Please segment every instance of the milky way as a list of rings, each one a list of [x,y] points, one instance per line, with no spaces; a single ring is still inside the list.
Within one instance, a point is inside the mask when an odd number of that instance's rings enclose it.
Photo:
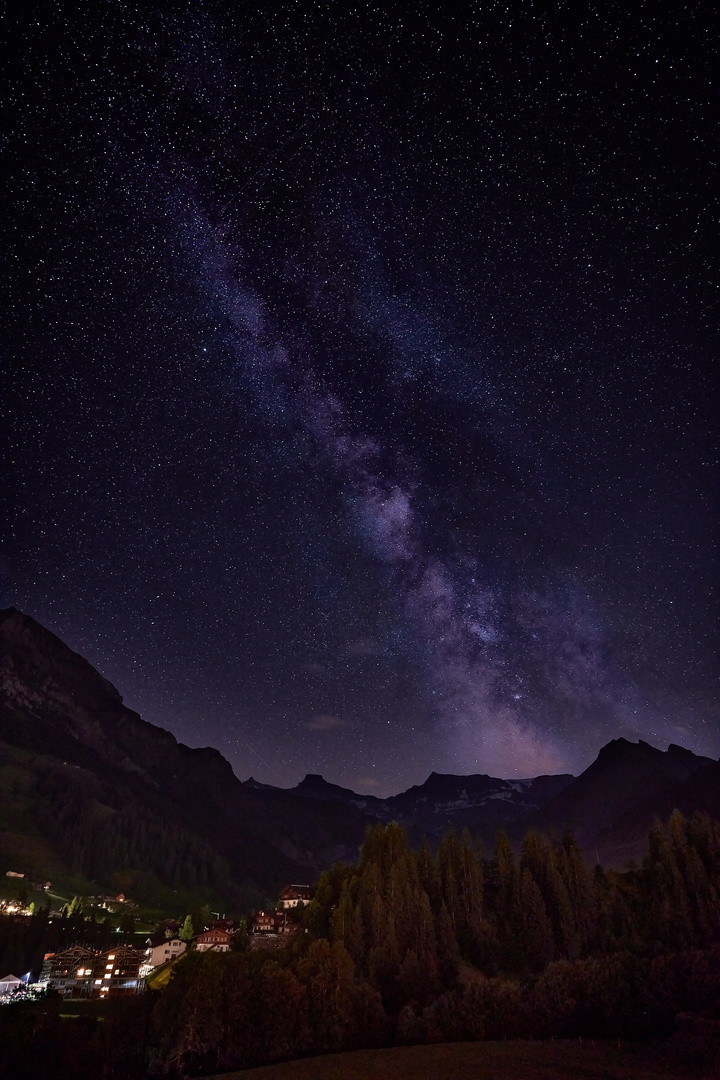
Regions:
[[[392,793],[437,771],[523,776],[585,768],[602,744],[619,735],[716,754],[713,372],[706,297],[711,236],[702,140],[710,122],[699,87],[706,27],[678,13],[552,16],[491,6],[467,18],[419,8],[338,16],[310,7],[236,15],[212,3],[200,13],[129,8],[16,26],[10,300],[5,599],[44,622],[115,682],[130,705],[192,745],[215,744],[241,775],[290,786],[310,770],[362,790]]]

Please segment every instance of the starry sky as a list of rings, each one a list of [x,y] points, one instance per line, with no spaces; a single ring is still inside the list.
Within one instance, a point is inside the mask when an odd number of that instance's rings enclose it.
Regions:
[[[671,2],[412,4],[159,4],[98,0],[94,4],[36,3],[11,22],[6,243],[3,599],[38,619],[93,663],[141,714],[192,746],[215,745],[241,777],[289,787],[311,771],[359,791],[388,795],[423,781],[431,770],[515,777],[584,769],[608,740],[622,736],[717,756],[716,333],[709,304],[716,254],[709,133],[714,125],[709,6]]]

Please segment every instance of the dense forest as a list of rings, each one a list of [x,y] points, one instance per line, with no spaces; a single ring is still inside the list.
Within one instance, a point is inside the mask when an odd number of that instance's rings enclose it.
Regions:
[[[105,1076],[192,1075],[353,1048],[423,1042],[524,1037],[649,1037],[670,1034],[679,1011],[695,1011],[715,1019],[720,1008],[720,825],[699,814],[688,821],[676,811],[666,826],[654,829],[643,866],[620,873],[587,868],[570,833],[555,841],[529,832],[517,859],[502,832],[488,857],[467,836],[448,832],[435,856],[427,846],[414,853],[399,825],[377,826],[369,831],[357,866],[337,865],[321,876],[314,899],[305,912],[301,931],[282,952],[251,951],[242,941],[231,954],[190,953],[180,962],[165,992],[132,1001],[134,1042],[120,1023],[87,1024],[83,1038],[74,1030],[66,1059],[69,1068],[78,1045],[77,1079],[95,1055],[102,1055]],[[7,1068],[17,1069],[24,1052],[35,1058],[32,1076],[42,1077],[43,1020],[21,1005],[0,1009]],[[59,1031],[51,1010],[46,1015],[48,1030]]]
[[[83,776],[81,782],[57,770],[45,777],[40,785],[35,805],[38,827],[41,833],[61,855],[72,872],[94,881],[110,881],[118,867],[152,867],[152,872],[136,873],[132,882],[134,896],[146,900],[159,879],[176,888],[218,890],[234,878],[230,866],[199,836],[172,819],[160,802],[148,815],[120,785],[104,783],[99,778]],[[113,819],[112,828],[108,828],[108,817]]]
[[[243,909],[262,904],[267,890],[245,873],[248,859],[247,840],[225,822],[215,822],[216,815],[190,801],[183,808],[136,783],[131,776],[97,775],[87,770],[65,768],[51,762],[25,773],[16,759],[12,798],[7,799],[2,812],[15,815],[15,820],[0,821],[9,832],[26,832],[45,856],[35,866],[32,857],[27,867],[37,877],[56,876],[47,866],[60,865],[66,875],[97,883],[97,891],[123,891],[142,903],[159,907],[171,905],[177,892],[188,904],[199,898],[215,907]],[[288,871],[276,851],[267,855],[267,877],[280,887]],[[48,864],[47,852],[54,857]]]

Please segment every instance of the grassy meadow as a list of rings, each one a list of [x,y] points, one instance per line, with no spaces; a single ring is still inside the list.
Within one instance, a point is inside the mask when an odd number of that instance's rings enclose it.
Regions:
[[[619,1042],[614,1040],[584,1040],[469,1042],[346,1052],[211,1076],[207,1080],[286,1080],[564,1080],[574,1078],[589,1080],[675,1080],[682,1077],[697,1080],[715,1080],[720,1077],[720,1042],[691,1042],[674,1038],[662,1042],[646,1043]]]

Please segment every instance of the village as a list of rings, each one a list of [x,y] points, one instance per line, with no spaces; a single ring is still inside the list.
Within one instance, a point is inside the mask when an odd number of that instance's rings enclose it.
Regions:
[[[146,938],[144,950],[125,944],[102,951],[76,944],[57,952],[45,953],[38,982],[28,982],[28,975],[21,977],[11,973],[0,978],[0,1003],[7,1003],[22,997],[53,991],[68,999],[104,999],[140,993],[160,977],[164,985],[171,974],[171,966],[188,951],[226,953],[236,948],[271,949],[282,947],[299,930],[302,910],[312,899],[314,890],[307,884],[290,884],[281,891],[275,908],[254,911],[247,919],[236,920],[216,918],[196,934],[189,926],[189,917],[184,923],[174,919],[164,920],[157,931]],[[120,904],[134,905],[122,895],[102,898],[103,905]],[[14,910],[26,915],[17,905]]]

